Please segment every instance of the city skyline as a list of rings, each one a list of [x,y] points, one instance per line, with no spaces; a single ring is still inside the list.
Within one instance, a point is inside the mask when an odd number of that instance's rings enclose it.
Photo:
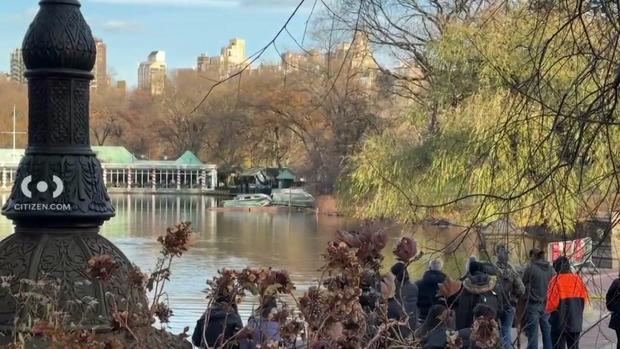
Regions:
[[[189,1],[145,0],[82,0],[82,9],[91,26],[94,35],[106,43],[108,52],[107,61],[108,72],[114,80],[126,80],[129,88],[136,88],[138,83],[137,69],[148,53],[157,50],[166,51],[169,70],[196,67],[196,57],[204,53],[210,56],[217,56],[230,38],[241,37],[247,41],[247,55],[251,55],[268,43],[290,15],[298,2],[294,0],[245,1],[215,1],[193,0]],[[10,73],[10,54],[20,46],[28,25],[36,13],[36,1],[0,2],[0,72]],[[310,10],[304,6],[290,24],[288,29],[296,36],[302,38]],[[283,36],[278,42],[278,49],[282,51],[295,50],[296,44],[289,38]],[[264,61],[275,62],[280,56],[271,48],[263,57]]]

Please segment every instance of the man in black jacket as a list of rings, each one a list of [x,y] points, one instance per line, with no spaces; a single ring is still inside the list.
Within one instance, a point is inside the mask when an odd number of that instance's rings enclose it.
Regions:
[[[545,260],[545,252],[536,248],[530,251],[531,262],[523,273],[523,282],[525,286],[525,298],[526,302],[525,309],[525,333],[528,339],[527,349],[538,349],[538,331],[539,325],[542,335],[543,349],[552,349],[551,330],[549,320],[549,315],[545,311],[548,288],[550,282],[555,273],[550,263]]]
[[[438,295],[439,285],[446,281],[446,275],[442,272],[443,266],[443,261],[436,259],[429,262],[429,270],[426,271],[421,279],[415,282],[418,289],[417,305],[419,312],[420,323],[425,321],[429,311],[432,306],[440,303]]]
[[[241,318],[237,310],[237,306],[226,297],[222,297],[213,304],[198,321],[192,336],[192,341],[195,346],[199,348],[208,348],[220,347],[238,333],[243,327]],[[239,347],[235,340],[225,346],[226,349],[238,349]]]

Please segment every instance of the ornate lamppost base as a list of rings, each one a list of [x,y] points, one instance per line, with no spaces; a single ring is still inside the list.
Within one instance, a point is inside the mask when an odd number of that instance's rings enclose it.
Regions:
[[[77,329],[85,329],[99,331],[111,331],[114,327],[114,313],[126,311],[142,321],[135,325],[150,325],[151,321],[147,314],[147,302],[144,290],[133,287],[130,278],[131,273],[136,271],[125,255],[109,241],[98,234],[98,228],[82,229],[33,229],[33,231],[22,229],[0,242],[0,275],[3,287],[0,291],[0,331],[12,332],[20,327],[19,321],[28,321],[28,312],[38,311],[37,316],[42,316],[39,309],[34,309],[28,304],[29,296],[34,302],[39,297],[45,297],[54,311],[67,315],[66,323]],[[94,280],[88,273],[88,262],[92,257],[105,255],[112,256],[116,269],[106,281]],[[58,286],[58,292],[41,288]],[[37,292],[44,293],[37,296]]]

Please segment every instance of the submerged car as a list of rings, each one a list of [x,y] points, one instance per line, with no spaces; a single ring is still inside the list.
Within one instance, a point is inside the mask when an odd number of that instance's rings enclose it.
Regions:
[[[245,194],[241,195],[238,195],[231,200],[226,200],[222,202],[222,207],[263,207],[268,206],[272,204],[272,200],[268,195],[262,194]]]
[[[296,207],[314,207],[315,201],[314,197],[303,189],[301,188],[291,188],[289,189],[274,189],[271,196],[272,204],[276,205]]]

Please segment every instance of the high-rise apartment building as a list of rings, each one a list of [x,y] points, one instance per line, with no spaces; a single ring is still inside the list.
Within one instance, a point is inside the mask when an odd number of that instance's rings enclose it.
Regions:
[[[204,54],[198,57],[197,62],[197,71],[205,73],[209,72],[217,74],[220,77],[226,77],[243,68],[243,64],[247,61],[246,46],[246,41],[242,39],[236,38],[230,40],[229,45],[221,49],[221,53],[219,56],[209,57],[208,55]]]
[[[100,39],[95,39],[96,49],[96,62],[92,71],[94,78],[91,82],[91,88],[97,90],[97,89],[101,90],[106,88],[110,86],[110,80],[107,73],[107,47],[105,43]]]
[[[244,63],[247,58],[246,53],[246,41],[242,39],[237,38],[231,39],[229,45],[221,49],[221,55],[224,61],[230,68],[234,68],[239,66]]]
[[[10,79],[15,82],[22,84],[26,83],[25,73],[26,69],[23,58],[21,49],[16,49],[11,53],[10,62]]]
[[[138,87],[143,90],[147,91],[152,95],[160,95],[164,93],[167,71],[166,56],[164,51],[153,51],[148,57],[147,61],[140,64],[138,72]]]

